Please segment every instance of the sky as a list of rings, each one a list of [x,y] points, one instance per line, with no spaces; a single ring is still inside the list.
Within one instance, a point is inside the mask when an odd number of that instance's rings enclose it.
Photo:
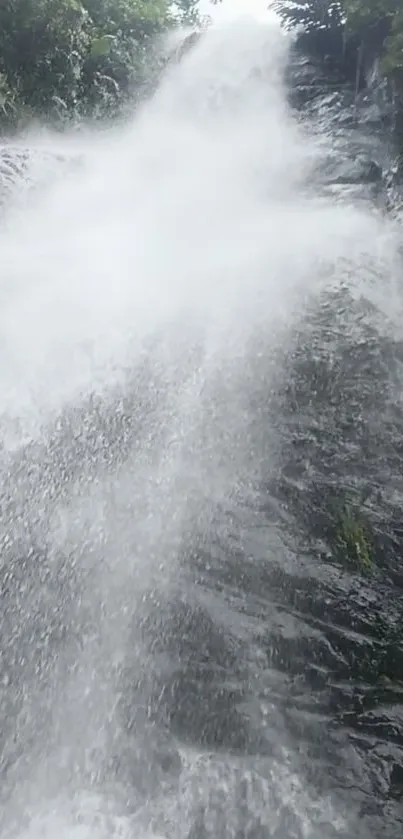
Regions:
[[[217,6],[212,5],[208,0],[200,0],[200,7],[203,13],[209,14],[215,20],[226,20],[245,14],[251,14],[257,18],[263,19],[273,17],[273,13],[266,11],[269,4],[269,0],[224,0]]]

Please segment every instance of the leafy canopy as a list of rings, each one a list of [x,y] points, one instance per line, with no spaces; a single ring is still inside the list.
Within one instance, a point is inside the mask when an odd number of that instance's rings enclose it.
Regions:
[[[364,45],[369,41],[378,47],[383,56],[385,72],[399,77],[403,72],[403,0],[273,0],[272,6],[279,16],[285,28],[290,29],[300,26],[307,32],[337,28],[342,29],[348,37],[357,37]]]
[[[0,0],[0,117],[10,116],[24,109],[43,114],[113,115],[134,89],[143,83],[148,71],[148,58],[154,37],[179,21],[197,23],[197,0],[116,0]]]

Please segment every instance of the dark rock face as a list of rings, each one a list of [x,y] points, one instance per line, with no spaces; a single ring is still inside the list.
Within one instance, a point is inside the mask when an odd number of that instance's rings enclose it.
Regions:
[[[314,29],[299,36],[298,41],[299,50],[303,54],[312,56],[316,61],[325,65],[329,71],[338,76],[342,82],[355,82],[356,78],[357,58],[357,50],[359,46],[359,38],[345,38],[342,26],[337,26],[327,29]],[[361,87],[363,80],[363,76],[359,79]]]
[[[347,808],[356,807],[357,819],[348,836],[398,836],[403,826],[402,770],[403,764],[403,581],[401,508],[401,443],[403,427],[399,396],[402,379],[402,345],[368,300],[354,300],[345,288],[317,299],[302,320],[285,363],[280,435],[284,442],[281,467],[277,480],[268,481],[267,513],[272,509],[285,528],[293,521],[296,535],[304,530],[306,542],[297,550],[288,549],[279,559],[272,555],[261,577],[250,564],[248,586],[249,614],[257,614],[260,602],[270,602],[277,613],[277,630],[269,618],[265,643],[271,671],[267,678],[285,711],[288,727],[306,757],[307,775],[317,788],[337,791]],[[288,71],[291,104],[308,130],[329,138],[333,151],[325,150],[314,184],[344,203],[363,201],[375,210],[399,212],[399,196],[392,190],[390,174],[394,155],[389,104],[367,90],[355,97],[353,88],[335,73],[296,52]],[[336,547],[339,505],[352,494],[371,530],[372,570],[368,574],[338,565]]]
[[[361,184],[365,185],[373,183],[378,183],[382,181],[382,167],[368,156],[363,154],[361,155],[339,160],[336,155],[328,160],[325,166],[324,175],[324,183],[336,185]]]
[[[182,744],[209,752],[205,759],[214,784],[208,806],[204,801],[187,837],[201,839],[215,835],[244,838],[303,837],[302,811],[315,838],[400,839],[403,827],[403,672],[402,457],[403,419],[400,396],[403,380],[402,343],[374,305],[342,287],[310,300],[285,351],[277,356],[280,383],[268,394],[263,381],[256,384],[255,400],[261,420],[278,431],[277,469],[270,461],[255,500],[254,516],[241,504],[235,517],[220,509],[208,533],[195,531],[183,544],[183,560],[192,595],[158,600],[153,611],[138,617],[144,645],[165,667],[141,674],[152,724],[169,732]],[[390,164],[388,134],[381,119],[374,134],[368,138],[368,123],[354,112],[368,114],[371,103],[363,98],[355,106],[352,87],[336,88],[333,77],[328,85],[325,73],[300,56],[289,70],[294,86],[291,96],[308,131],[320,131],[332,140],[332,154],[325,153],[314,186],[344,203],[363,201],[374,210],[387,212],[388,189],[384,174]],[[370,564],[361,563],[359,551],[349,557],[346,536],[340,549],[340,528],[347,505],[370,535]],[[321,800],[332,800],[337,815],[345,814],[346,822],[287,798],[284,769],[303,778],[304,788]],[[127,672],[121,714],[128,732],[141,725],[141,715],[130,700],[130,687],[136,683],[136,659]],[[233,801],[235,828],[222,811]],[[256,801],[265,800],[265,816]],[[217,755],[225,755],[217,772]]]
[[[332,147],[331,153],[327,152],[319,166],[318,180],[328,194],[332,194],[337,200],[369,202],[399,217],[403,198],[401,186],[401,169],[397,160],[397,142],[393,134],[394,116],[393,106],[385,81],[378,72],[376,58],[367,69],[366,85],[357,92],[354,84],[345,80],[337,69],[330,68],[318,58],[304,56],[299,48],[292,53],[292,59],[287,74],[290,103],[303,122],[321,136],[328,137]]]

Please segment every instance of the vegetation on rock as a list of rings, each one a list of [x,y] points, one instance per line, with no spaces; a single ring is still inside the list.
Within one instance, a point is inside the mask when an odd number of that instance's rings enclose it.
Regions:
[[[116,115],[125,101],[141,88],[150,72],[151,57],[156,36],[179,22],[194,23],[198,21],[197,0],[118,0],[2,0],[0,7],[0,121],[4,130],[18,125],[25,116],[36,115],[49,118],[65,119]]]
[[[372,557],[373,549],[368,528],[359,512],[352,503],[345,503],[340,513],[336,531],[336,535],[335,548],[334,552],[337,557],[344,565],[353,567],[362,571],[368,571],[372,565]]]
[[[344,48],[349,41],[353,42],[361,55],[365,48],[383,55],[384,71],[399,82],[403,76],[403,6],[401,0],[274,0],[272,6],[280,17],[284,26],[289,29],[301,26],[306,33],[322,33],[324,44],[328,45],[327,33],[337,30],[342,34]]]

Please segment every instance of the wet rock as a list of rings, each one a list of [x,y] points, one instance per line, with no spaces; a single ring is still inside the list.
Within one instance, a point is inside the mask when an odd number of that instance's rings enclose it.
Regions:
[[[164,673],[155,674],[155,683],[151,679],[148,715],[156,726],[168,725],[171,732],[183,742],[197,744],[205,748],[224,748],[229,751],[246,752],[253,747],[248,723],[240,707],[244,699],[243,676],[242,671],[244,666],[232,639],[227,639],[225,632],[213,622],[207,611],[200,604],[176,600],[164,605],[159,604],[158,612],[148,616],[141,624],[145,645],[165,661]],[[136,678],[136,665],[126,677],[128,703],[122,706],[124,724],[127,730],[133,731],[139,728],[138,713],[130,701],[130,693]],[[234,681],[234,672],[238,673],[237,686]],[[150,680],[150,673],[145,678]]]
[[[322,175],[324,183],[335,185],[364,184],[373,184],[382,182],[382,167],[374,160],[364,154],[362,154],[354,158],[346,159],[331,158],[324,162]]]
[[[322,294],[302,317],[282,365],[283,384],[278,404],[278,441],[282,440],[279,475],[273,476],[273,462],[268,463],[260,525],[239,528],[237,556],[227,550],[221,565],[212,545],[208,557],[200,556],[200,567],[214,569],[203,577],[205,586],[210,582],[212,597],[219,592],[231,606],[233,635],[241,623],[245,628],[245,645],[251,660],[248,680],[243,679],[244,701],[248,708],[249,730],[260,727],[261,739],[256,748],[263,753],[265,741],[297,744],[305,785],[337,799],[337,813],[348,812],[349,824],[339,829],[341,837],[400,837],[403,817],[399,767],[403,766],[403,648],[402,644],[403,604],[401,506],[401,479],[403,416],[394,399],[401,386],[403,354],[399,340],[389,337],[391,332],[372,304],[355,300],[346,290]],[[352,494],[371,531],[371,568],[364,570],[345,562],[333,549],[339,502]],[[211,692],[198,688],[204,705],[217,702],[216,681]],[[224,682],[242,679],[228,659]],[[333,835],[326,819],[322,835]],[[193,732],[186,719],[186,732]],[[269,422],[276,423],[275,411]]]
[[[186,55],[198,42],[202,36],[202,32],[198,31],[194,31],[187,36],[180,44],[175,53],[175,60],[178,64]]]
[[[394,796],[403,798],[403,764],[398,764],[394,763],[392,767],[390,778],[390,791]]]
[[[26,201],[28,195],[53,183],[58,177],[62,177],[68,171],[73,171],[82,164],[82,157],[78,155],[72,155],[50,152],[42,149],[28,148],[10,144],[3,144],[0,148],[0,208],[5,208],[21,200]]]
[[[337,836],[350,839],[394,839],[402,836],[403,696],[403,628],[402,511],[403,416],[398,396],[402,389],[403,349],[374,309],[345,292],[323,294],[301,317],[279,362],[277,393],[262,393],[262,415],[278,434],[276,456],[261,464],[262,480],[254,496],[254,512],[236,509],[241,524],[221,511],[223,538],[213,526],[197,540],[183,535],[183,563],[186,569],[185,593],[155,597],[155,608],[137,606],[132,644],[128,643],[128,664],[119,682],[118,722],[124,730],[108,771],[147,798],[177,782],[185,772],[185,760],[174,744],[175,739],[204,754],[205,772],[194,772],[194,795],[198,808],[207,783],[212,799],[205,815],[186,835],[247,839],[306,835],[307,823],[314,839]],[[117,398],[113,406],[95,401],[51,433],[49,447],[28,453],[28,462],[38,473],[27,477],[24,461],[6,473],[30,501],[43,485],[59,492],[60,474],[73,481],[77,467],[83,480],[84,460],[91,460],[88,475],[128,457],[147,415],[157,409],[150,391],[159,389],[158,375],[146,375],[127,404]],[[342,119],[351,120],[354,106],[350,91],[330,91],[333,80],[311,63],[301,60],[294,77],[300,104],[338,144],[317,177],[336,199],[356,200],[381,186],[382,167],[374,147],[356,155],[351,132],[346,143]],[[350,495],[371,530],[371,569],[345,562],[335,550],[338,508]],[[262,792],[259,776],[244,795],[244,778],[251,784],[250,754],[258,768],[271,747],[282,759],[265,774],[267,782]],[[336,798],[336,813],[348,812],[350,824],[338,823],[331,812],[303,802],[306,789]],[[4,621],[20,601],[25,569],[17,564],[22,578],[11,592],[3,582]],[[30,624],[24,625],[27,661],[37,662]],[[49,633],[55,618],[42,607],[38,630]],[[80,600],[81,580],[68,586],[63,602]],[[76,627],[75,612],[68,609],[55,628]],[[44,598],[47,582],[37,574],[38,593]],[[20,663],[11,660],[9,670],[19,674]],[[61,641],[56,632],[54,640],[56,658]],[[61,564],[53,572],[60,585]],[[15,696],[9,694],[6,717]],[[341,134],[332,133],[337,120]]]
[[[370,97],[366,97],[362,102],[358,101],[356,105],[356,115],[360,125],[370,127],[368,128],[385,126],[391,121],[393,114],[391,105],[386,103],[380,104],[372,101]]]
[[[375,101],[368,95],[357,94],[350,88],[345,88],[335,100],[330,93],[324,96],[315,103],[315,111],[331,123],[346,128],[355,126],[360,132],[377,130],[381,132],[390,127],[393,117],[392,105],[386,101],[379,102]]]
[[[380,194],[380,190],[379,183],[374,183],[364,184],[360,183],[354,184],[348,183],[344,184],[336,183],[330,183],[323,189],[324,194],[331,196],[334,201],[347,204],[364,204],[372,207],[380,203],[378,199],[382,198],[382,206],[385,201]]]
[[[328,68],[322,63],[312,57],[304,56],[299,50],[291,51],[291,58],[286,73],[286,79],[290,104],[295,108],[301,110],[315,103],[319,100],[334,96],[334,101],[338,100],[345,85],[345,78],[332,68]]]
[[[136,732],[136,737],[121,737],[121,741],[115,741],[113,748],[114,753],[109,759],[105,773],[106,777],[110,776],[114,780],[123,783],[136,792],[136,796],[147,799],[154,797],[174,786],[182,769],[182,763],[180,755],[173,742],[164,742],[161,733],[146,723],[141,732]]]
[[[393,104],[378,69],[375,74],[368,71],[367,85],[357,92],[353,82],[340,77],[339,71],[315,58],[306,58],[298,49],[291,53],[290,65],[286,74],[290,92],[290,102],[309,131],[328,139],[327,151],[323,143],[323,154],[318,163],[315,188],[333,197],[335,201],[347,203],[356,202],[371,204],[394,215],[397,220],[403,221],[403,188],[399,182],[399,175],[393,165],[395,154],[392,141]]]

